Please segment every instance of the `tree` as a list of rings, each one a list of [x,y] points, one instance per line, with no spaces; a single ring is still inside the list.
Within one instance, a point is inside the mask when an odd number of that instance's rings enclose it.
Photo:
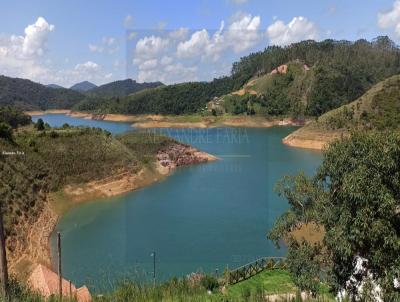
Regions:
[[[12,128],[7,124],[3,122],[0,122],[0,137],[8,140],[12,140]]]
[[[39,131],[43,131],[45,129],[45,125],[43,120],[40,118],[39,118],[36,123],[35,126],[35,128]]]
[[[327,270],[328,276],[327,281],[336,292],[346,288],[346,283],[353,274],[356,261],[361,258],[366,260],[364,274],[360,280],[370,275],[374,281],[381,286],[383,301],[398,301],[400,297],[399,289],[394,287],[394,279],[399,279],[400,255],[400,133],[358,132],[343,140],[334,142],[324,154],[323,162],[316,175],[310,178],[303,175],[285,178],[278,186],[279,193],[288,199],[291,208],[277,222],[268,236],[276,242],[278,237],[291,237],[290,231],[301,224],[312,220],[323,227],[326,231],[323,241],[326,261],[320,265],[320,271]],[[289,254],[296,256],[302,246],[289,245]],[[357,295],[357,287],[347,289],[353,297]]]

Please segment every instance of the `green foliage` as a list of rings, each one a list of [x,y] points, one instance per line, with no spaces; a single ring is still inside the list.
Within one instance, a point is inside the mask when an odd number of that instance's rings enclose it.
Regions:
[[[199,284],[194,284],[185,279],[173,278],[160,284],[153,286],[148,283],[135,281],[127,279],[120,282],[111,292],[100,295],[93,294],[93,302],[136,302],[150,301],[157,302],[161,301],[168,302],[185,301],[202,302],[222,302],[220,301],[239,302],[245,301],[254,302],[266,302],[265,295],[274,294],[282,295],[282,302],[302,301],[299,296],[294,300],[288,295],[296,293],[296,289],[288,272],[283,270],[275,270],[271,271],[265,271],[249,279],[232,286],[228,286],[224,292],[217,290],[209,294],[205,288]],[[10,300],[13,302],[44,302],[44,299],[34,293],[30,292],[28,288],[17,282],[12,282]],[[323,287],[316,299],[307,299],[304,301],[335,301],[332,297],[326,294],[326,287]],[[46,301],[59,301],[56,296]],[[70,299],[63,299],[62,302],[70,302]]]
[[[39,131],[31,129],[15,132],[13,142],[0,138],[0,150],[13,153],[9,155],[0,154],[0,198],[5,215],[5,227],[8,240],[8,246],[11,253],[16,249],[18,243],[24,243],[26,233],[23,228],[36,221],[38,215],[42,212],[48,192],[57,191],[67,184],[79,184],[106,178],[112,173],[137,173],[146,164],[153,163],[158,149],[176,141],[155,134],[151,135],[131,133],[114,138],[110,133],[97,128],[71,127],[65,127]]]
[[[0,122],[0,138],[3,138],[7,140],[12,140],[12,128],[7,124],[3,122]]]
[[[278,222],[271,234],[271,238],[275,240],[279,237],[287,238],[290,230],[302,223],[312,220],[325,228],[324,247],[326,251],[323,269],[329,273],[328,282],[335,291],[346,287],[346,282],[352,274],[357,256],[367,259],[366,269],[372,273],[374,279],[381,287],[384,301],[394,301],[400,299],[399,293],[394,287],[393,282],[394,278],[399,278],[400,255],[400,218],[399,214],[400,202],[399,198],[400,194],[400,134],[391,132],[360,132],[353,134],[351,138],[333,143],[325,154],[322,165],[315,176],[311,179],[300,176],[291,179],[281,192],[289,201],[291,208]],[[289,245],[290,252],[301,261],[304,255],[295,256],[302,251],[300,246]]]
[[[214,277],[209,275],[204,275],[201,280],[201,284],[206,290],[213,291],[219,288],[219,284],[218,280]]]
[[[313,128],[318,130],[339,131],[351,132],[351,131],[364,129],[365,130],[394,130],[399,129],[400,121],[400,76],[396,75],[385,80],[379,83],[373,87],[357,100],[349,104],[328,112],[320,117],[317,122],[305,127],[305,131],[308,128]]]
[[[239,62],[233,63],[231,75],[208,82],[198,82],[170,85],[141,91],[128,96],[123,92],[120,96],[116,90],[111,93],[99,93],[75,106],[74,109],[104,113],[139,114],[153,113],[164,114],[187,114],[201,111],[209,101],[216,97],[221,97],[241,88],[250,79],[266,79],[266,84],[259,83],[254,87],[259,94],[264,96],[259,103],[247,113],[260,113],[274,115],[291,115],[297,117],[304,115],[311,115],[318,116],[330,110],[352,101],[359,97],[374,84],[390,76],[400,73],[400,51],[391,40],[386,37],[379,37],[371,42],[360,40],[354,42],[327,40],[319,42],[311,41],[304,41],[284,47],[271,46],[262,51],[241,58]],[[288,74],[265,75],[282,64],[289,64]],[[239,114],[246,112],[244,103],[235,99],[235,106],[227,112]],[[304,71],[303,64],[310,66],[312,70]]]
[[[158,87],[154,89],[147,89],[125,97],[106,99],[90,98],[75,106],[75,110],[94,111],[105,113],[144,114],[148,113],[165,114],[182,114],[198,112],[206,106],[207,102],[214,97],[229,93],[237,86],[241,86],[245,83],[237,80],[235,76],[216,79],[211,82],[199,82],[187,83]]]
[[[263,98],[255,95],[246,94],[241,96],[241,95],[230,94],[223,97],[223,105],[227,113],[236,114],[234,115],[241,114],[254,115],[256,112],[255,108],[257,108],[257,112],[260,112],[265,105],[264,104],[265,102]]]
[[[116,139],[120,142],[135,154],[136,158],[141,162],[145,164],[152,163],[155,159],[157,152],[161,149],[165,148],[176,141],[168,137],[164,136],[152,131],[146,132],[132,132],[117,136]]]
[[[43,131],[45,129],[45,125],[43,119],[39,118],[36,123],[35,126],[35,128],[39,131]]]
[[[360,40],[354,42],[327,40],[319,42],[311,41],[304,41],[284,47],[270,46],[263,51],[255,53],[243,58],[238,62],[233,64],[232,74],[245,74],[251,77],[255,75],[259,76],[267,73],[279,66],[291,62],[302,62],[313,68],[303,77],[298,71],[294,70],[293,80],[288,87],[277,85],[273,85],[268,99],[272,112],[281,113],[286,104],[294,99],[303,100],[308,100],[307,107],[305,113],[316,116],[354,100],[359,97],[374,84],[388,77],[400,72],[399,50],[391,40],[386,37],[378,37],[371,42]],[[262,94],[271,88],[269,83],[267,90],[264,86]],[[293,107],[293,103],[289,108],[285,113],[290,113]],[[271,78],[279,78],[275,75]]]
[[[125,79],[127,80],[122,80],[109,83],[94,88],[87,92],[88,95],[93,98],[101,97],[102,98],[115,98],[116,102],[118,102],[118,97],[124,97],[130,94],[141,91],[141,90],[155,88],[164,85],[160,82],[138,83],[131,79]]]
[[[78,92],[62,88],[57,89],[51,88],[45,86],[28,80],[16,78],[12,78],[4,76],[0,76],[0,106],[11,105],[24,110],[34,110],[57,109],[69,109],[75,104],[84,99],[84,96]]]
[[[321,282],[320,278],[321,270],[321,246],[317,245],[311,245],[305,240],[298,242],[293,239],[289,239],[288,253],[287,256],[287,265],[295,284],[300,290],[310,292],[311,292],[314,297],[318,291]]]
[[[273,78],[270,88],[266,91],[265,96],[267,111],[268,115],[282,115],[290,112],[291,102],[288,93],[288,86],[293,82],[294,78],[290,71],[286,74],[276,74]]]
[[[27,115],[26,115],[20,110],[16,108],[10,106],[6,106],[4,107],[0,107],[0,122],[2,122],[9,125],[9,126],[13,128],[17,128],[18,126],[22,126],[27,125],[31,123],[31,117]]]

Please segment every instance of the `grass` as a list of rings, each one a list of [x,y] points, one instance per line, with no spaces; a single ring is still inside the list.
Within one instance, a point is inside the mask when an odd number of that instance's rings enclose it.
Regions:
[[[186,302],[197,301],[212,302],[223,301],[227,302],[246,301],[267,301],[265,296],[273,294],[280,294],[284,297],[285,294],[295,294],[298,292],[291,279],[289,272],[280,269],[271,271],[264,271],[255,276],[237,284],[226,287],[223,291],[222,286],[212,292],[208,292],[206,288],[200,283],[192,283],[185,279],[179,279],[175,278],[154,287],[151,284],[135,282],[131,280],[123,280],[112,292],[102,295],[94,295],[94,302],[140,302],[144,301],[148,302],[172,302],[179,301]],[[13,301],[26,302],[42,302],[43,300],[35,294],[31,293],[24,287],[14,282],[12,289]],[[334,301],[334,298],[328,293],[329,287],[322,285],[320,293],[315,301]],[[282,300],[282,302],[295,300],[287,298]]]
[[[294,284],[288,271],[278,269],[280,270],[266,270],[247,280],[228,287],[228,292],[230,296],[236,297],[240,297],[243,292],[256,292],[261,287],[266,294],[278,294],[290,292],[296,292],[296,288]]]

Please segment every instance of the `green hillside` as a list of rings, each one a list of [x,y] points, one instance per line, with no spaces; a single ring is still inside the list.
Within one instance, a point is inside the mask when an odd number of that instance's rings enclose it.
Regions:
[[[34,110],[57,109],[69,109],[75,104],[84,99],[84,96],[78,92],[63,88],[51,88],[28,80],[16,78],[12,78],[4,76],[0,76],[0,106],[11,105],[18,107],[24,110]]]
[[[291,134],[289,137],[304,140],[323,140],[330,141],[335,138],[345,135],[345,136],[356,130],[398,130],[400,127],[400,75],[396,75],[385,80],[379,83],[366,92],[363,96],[352,102],[339,108],[328,112],[321,116],[316,120]]]
[[[153,89],[146,89],[130,95],[126,97],[112,98],[90,98],[76,105],[73,109],[83,111],[91,111],[103,113],[140,114],[152,113],[161,114],[187,114],[197,112],[204,108],[209,100],[216,96],[225,94],[244,85],[244,81],[238,79],[234,80],[229,76],[224,78],[216,79],[211,82],[201,82],[185,83],[158,87]],[[235,80],[239,81],[237,85]]]
[[[122,80],[109,83],[96,87],[86,90],[88,96],[95,97],[107,98],[118,97],[124,97],[136,92],[146,89],[155,88],[164,85],[160,82],[138,83],[134,80],[130,79],[125,79],[127,80]]]
[[[319,116],[328,111],[337,108],[358,98],[379,81],[400,73],[400,49],[387,37],[378,37],[372,41],[360,40],[354,42],[327,40],[319,42],[313,41],[304,41],[284,47],[271,46],[262,51],[243,57],[232,66],[231,75],[208,82],[197,82],[172,85],[140,92],[127,97],[87,100],[75,106],[77,110],[91,111],[105,113],[138,114],[149,113],[171,114],[211,113],[211,110],[205,111],[205,107],[209,102],[222,97],[226,104],[225,111],[236,114],[289,115],[297,117],[302,116]],[[232,95],[232,93],[243,88],[256,90],[257,94]],[[269,75],[273,70],[284,64],[288,65],[288,72]],[[304,65],[308,66],[306,71]]]
[[[134,175],[144,167],[152,169],[158,150],[177,142],[166,137],[141,133],[134,133],[113,137],[110,133],[97,128],[77,127],[70,127],[66,125],[60,128],[50,128],[47,124],[43,128],[38,126],[39,122],[34,127],[30,122],[30,118],[23,115],[19,110],[3,108],[0,111],[0,184],[0,195],[1,205],[5,214],[5,227],[8,240],[9,255],[20,253],[26,239],[27,227],[33,224],[48,202],[47,198],[51,192],[57,192],[67,185],[76,185],[106,178],[119,173]],[[12,125],[26,125],[12,131]],[[1,131],[2,125],[7,128],[7,132]]]
[[[210,103],[210,105],[215,107],[215,102],[220,103],[220,107],[218,111],[221,113],[242,114],[242,113],[264,115],[290,115],[297,118],[305,115],[308,102],[314,81],[314,68],[305,67],[305,64],[298,61],[294,61],[280,66],[288,69],[283,73],[270,73],[254,76],[239,90],[223,96],[217,100]]]
[[[69,89],[83,93],[84,93],[88,91],[97,87],[99,87],[98,86],[88,81],[84,81],[75,84],[69,88]]]

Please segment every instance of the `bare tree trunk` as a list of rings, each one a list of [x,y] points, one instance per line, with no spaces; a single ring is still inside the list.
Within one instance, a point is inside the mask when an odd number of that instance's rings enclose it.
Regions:
[[[60,301],[62,298],[62,273],[61,256],[61,235],[59,231],[57,234],[57,240],[58,258],[58,266],[59,284],[59,291]]]
[[[1,292],[2,296],[5,300],[7,299],[8,273],[7,261],[6,252],[6,247],[4,230],[3,219],[3,213],[0,205],[0,254],[1,252],[0,259],[1,281]]]

